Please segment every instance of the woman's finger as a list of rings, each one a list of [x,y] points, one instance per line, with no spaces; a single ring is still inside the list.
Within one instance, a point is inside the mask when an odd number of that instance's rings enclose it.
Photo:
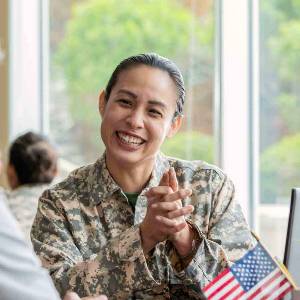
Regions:
[[[192,205],[188,205],[184,207],[177,210],[172,211],[167,214],[167,218],[172,219],[187,215],[193,212],[194,210],[194,206]]]
[[[166,171],[163,175],[160,181],[159,186],[169,186],[169,171]]]
[[[192,190],[190,189],[181,189],[174,193],[170,193],[166,195],[162,198],[162,201],[170,202],[178,200],[181,200],[185,198],[190,196],[192,194]]]
[[[172,202],[156,202],[151,205],[151,208],[155,209],[161,212],[162,213],[167,213],[171,211],[177,210],[183,207],[182,206],[178,201],[174,201]]]
[[[166,195],[173,192],[173,190],[168,186],[157,186],[148,190],[145,194],[146,197],[158,197]]]
[[[157,217],[156,215],[156,220],[160,222],[163,225],[161,226],[165,226],[168,232],[164,232],[167,233],[171,233],[170,231],[173,229],[173,231],[172,233],[175,233],[179,231],[185,227],[186,225],[186,223],[184,219],[183,220],[181,223],[178,223],[178,221],[171,219],[167,218],[163,216],[158,215]]]
[[[171,167],[169,171],[169,185],[172,189],[174,193],[175,192],[178,190],[178,183],[176,175],[174,168],[175,167]]]

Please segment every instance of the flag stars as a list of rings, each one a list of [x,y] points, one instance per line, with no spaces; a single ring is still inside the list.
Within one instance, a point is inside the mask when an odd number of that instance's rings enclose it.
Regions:
[[[232,271],[236,274],[238,280],[240,281],[244,288],[250,289],[271,272],[275,267],[274,263],[269,260],[263,250],[258,248],[251,253],[251,252],[243,259],[235,264],[236,265],[232,267]]]

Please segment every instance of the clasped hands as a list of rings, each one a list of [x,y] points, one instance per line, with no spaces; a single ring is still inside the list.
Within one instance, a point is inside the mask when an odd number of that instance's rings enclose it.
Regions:
[[[194,236],[193,230],[187,223],[184,217],[194,211],[193,205],[182,206],[182,200],[192,194],[192,189],[178,188],[178,184],[174,168],[170,168],[167,172],[165,172],[158,186],[150,189],[145,195],[147,197],[148,203],[146,216],[140,226],[140,230],[143,250],[145,254],[148,254],[155,246],[158,243],[165,240],[170,240],[173,244],[180,256],[187,256],[192,250],[192,243]]]

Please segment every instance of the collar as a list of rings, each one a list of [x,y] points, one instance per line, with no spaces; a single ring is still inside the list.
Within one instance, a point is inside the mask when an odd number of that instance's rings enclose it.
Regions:
[[[97,206],[101,201],[101,199],[104,199],[113,194],[116,191],[121,189],[114,180],[110,174],[107,168],[105,157],[105,151],[102,156],[96,161],[90,170],[87,176],[88,185],[88,189],[92,199]]]
[[[88,185],[88,189],[92,197],[91,197],[97,206],[103,198],[104,199],[110,196],[117,191],[121,191],[120,187],[114,180],[110,174],[106,164],[105,156],[105,152],[92,166],[88,174],[87,179]],[[169,162],[166,156],[159,152],[156,156],[153,170],[149,181],[147,185],[140,194],[144,195],[145,192],[151,188],[158,185],[162,176],[164,172],[170,168]]]

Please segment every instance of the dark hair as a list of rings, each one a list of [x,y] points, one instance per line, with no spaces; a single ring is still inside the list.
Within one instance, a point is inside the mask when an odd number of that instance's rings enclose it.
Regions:
[[[148,53],[144,54],[141,54],[129,57],[120,62],[119,64],[113,72],[108,82],[107,86],[105,90],[105,98],[107,102],[109,98],[112,90],[117,81],[118,76],[121,72],[130,68],[137,65],[145,65],[156,68],[160,69],[167,72],[175,84],[176,85],[178,97],[176,105],[176,110],[174,116],[175,117],[183,114],[183,107],[185,99],[185,90],[183,78],[181,73],[175,63],[170,60],[155,53]]]
[[[49,183],[53,180],[57,166],[57,155],[55,150],[43,136],[32,132],[29,132],[18,137],[11,145],[9,151],[9,164],[13,166],[16,172],[20,185],[24,184],[45,183]]]

